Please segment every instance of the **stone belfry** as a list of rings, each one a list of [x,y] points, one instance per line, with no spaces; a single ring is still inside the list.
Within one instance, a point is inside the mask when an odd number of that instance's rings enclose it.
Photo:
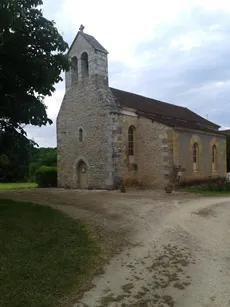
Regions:
[[[97,77],[108,86],[108,62],[107,58],[108,52],[94,37],[88,34],[84,33],[84,27],[85,26],[81,25],[77,34],[69,50],[68,55],[71,62],[71,70],[66,73],[66,91],[77,82],[82,80],[86,78],[93,78]]]

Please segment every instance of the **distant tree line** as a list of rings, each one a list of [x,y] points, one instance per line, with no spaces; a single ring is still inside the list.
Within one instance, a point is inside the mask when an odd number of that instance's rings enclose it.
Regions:
[[[35,181],[35,175],[38,169],[42,166],[49,166],[56,167],[57,161],[57,153],[56,148],[38,148],[34,146],[34,144],[21,134],[20,141],[18,135],[15,136],[15,141],[13,135],[8,136],[7,133],[3,133],[0,137],[1,138],[0,157],[0,182],[14,182]]]
[[[35,176],[37,171],[42,167],[46,166],[52,167],[56,167],[57,165],[57,149],[55,148],[35,148],[35,147],[30,151],[29,160],[29,177],[30,181],[35,181]]]

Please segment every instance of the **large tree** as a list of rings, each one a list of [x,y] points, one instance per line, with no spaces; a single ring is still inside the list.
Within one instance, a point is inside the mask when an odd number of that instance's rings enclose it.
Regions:
[[[54,22],[46,19],[43,15],[41,8],[43,3],[42,0],[1,0],[0,5],[0,134],[13,132],[14,137],[18,134],[26,135],[24,128],[29,124],[39,126],[53,123],[47,116],[46,107],[44,103],[44,97],[53,93],[55,89],[55,84],[62,80],[60,75],[62,70],[68,70],[69,65],[65,52],[68,46],[56,28]]]
[[[16,133],[11,132],[6,132],[2,133],[1,137],[0,156],[0,182],[13,182],[24,181],[28,179],[29,175],[29,167],[30,157],[29,155],[33,148],[33,144],[26,139],[24,135]]]

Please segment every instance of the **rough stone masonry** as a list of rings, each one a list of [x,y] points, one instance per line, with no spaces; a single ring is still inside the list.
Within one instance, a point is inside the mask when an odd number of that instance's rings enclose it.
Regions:
[[[134,94],[110,88],[108,77],[108,52],[95,38],[83,32],[84,27],[81,27],[73,42],[68,54],[72,64],[70,71],[66,73],[66,90],[57,120],[58,186],[68,188],[111,189],[117,188],[124,179],[130,183],[136,181],[147,187],[154,188],[161,188],[174,180],[175,171],[180,165],[184,170],[182,180],[204,179],[213,176],[226,176],[226,147],[225,136],[218,131],[219,126],[204,119],[198,115],[185,108],[168,104]],[[197,151],[194,155],[193,144],[197,144]],[[213,158],[213,145],[216,149],[216,154]]]

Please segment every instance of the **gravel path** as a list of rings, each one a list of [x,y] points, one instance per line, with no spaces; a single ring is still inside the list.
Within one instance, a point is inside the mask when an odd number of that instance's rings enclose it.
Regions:
[[[94,287],[85,293],[79,301],[75,303],[73,307],[117,307],[122,306],[191,307],[230,307],[230,198],[224,197],[202,197],[176,193],[170,196],[159,191],[130,192],[123,194],[117,192],[75,191],[71,190],[47,189],[41,190],[35,189],[26,191],[20,191],[0,192],[1,197],[32,201],[53,206],[77,218],[85,219],[90,222],[103,228],[103,232],[108,234],[108,239],[113,234],[113,242],[119,243],[122,239],[126,239],[130,243],[119,253],[111,259],[104,269],[103,273],[93,279]]]
[[[129,247],[116,257],[112,259],[106,268],[104,274],[95,278],[94,283],[95,287],[84,296],[74,307],[134,306],[181,307],[197,307],[204,306],[211,307],[230,306],[230,198],[202,198],[193,200],[174,200],[170,203],[160,202],[154,205],[140,202],[138,209],[135,205],[135,215],[131,218],[136,230],[132,238],[133,247]]]

